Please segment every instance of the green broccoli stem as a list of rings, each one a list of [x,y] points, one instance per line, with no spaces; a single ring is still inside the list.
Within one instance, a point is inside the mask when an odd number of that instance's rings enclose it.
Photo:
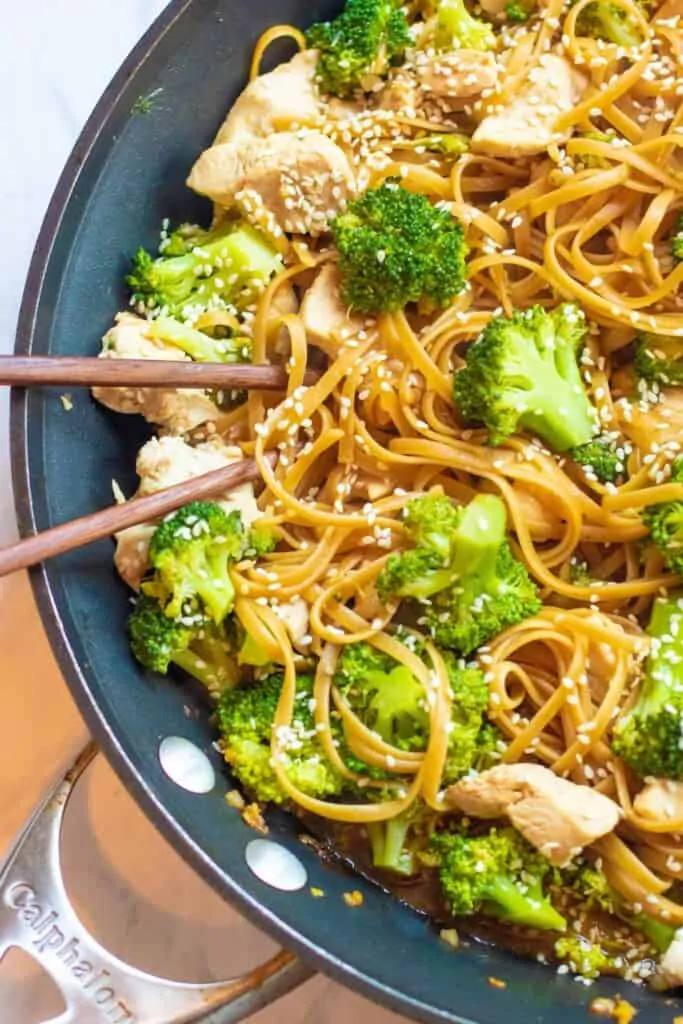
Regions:
[[[193,360],[199,362],[236,362],[245,361],[245,355],[249,355],[250,341],[245,338],[216,339],[203,332],[169,317],[159,317],[149,324],[148,333],[153,339],[181,350]]]
[[[495,569],[498,552],[506,536],[507,517],[505,504],[497,496],[484,494],[477,496],[464,508],[455,538],[453,557],[450,564],[451,576],[459,577],[476,575],[483,570],[495,578]]]
[[[207,236],[207,241],[202,243],[193,250],[192,272],[194,274],[198,256],[212,271],[218,269],[228,277],[238,275],[238,286],[269,278],[280,260],[269,242],[248,224],[240,224],[237,228],[226,231],[219,228],[215,237]],[[174,262],[173,257],[167,262]]]
[[[676,933],[676,929],[667,923],[641,912],[633,916],[619,915],[633,927],[643,935],[658,952],[663,953],[668,949]]]
[[[493,878],[488,887],[488,898],[483,905],[484,913],[515,924],[546,931],[566,931],[567,921],[552,905],[544,895],[540,883],[530,885],[524,894],[518,885],[505,876],[498,875]]]
[[[245,633],[244,638],[238,652],[238,663],[241,665],[246,665],[254,667],[262,667],[271,663],[272,660],[269,654],[262,648],[258,644],[248,633]]]
[[[415,866],[413,854],[406,847],[406,841],[412,818],[411,808],[399,815],[386,821],[368,823],[366,830],[371,843],[373,863],[374,867],[391,871],[400,875],[409,876],[415,873]]]
[[[422,539],[435,552],[444,558],[443,568],[432,568],[416,577],[404,589],[405,595],[420,599],[427,599],[453,585],[462,577],[474,577],[483,572],[495,580],[495,568],[497,555],[506,535],[506,509],[504,503],[495,495],[478,495],[463,510],[459,523],[451,535],[440,536],[434,531],[425,535]]]
[[[216,667],[206,661],[190,649],[177,652],[172,656],[171,661],[178,667],[203,684],[209,689],[215,689],[217,681],[217,676]]]
[[[401,150],[410,149],[436,153],[445,157],[455,158],[469,151],[471,144],[470,138],[465,134],[454,132],[426,135],[407,141],[401,141],[396,147]]]

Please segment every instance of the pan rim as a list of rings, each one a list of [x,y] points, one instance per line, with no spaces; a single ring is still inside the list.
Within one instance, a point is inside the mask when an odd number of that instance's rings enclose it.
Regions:
[[[391,1010],[429,1024],[474,1024],[478,1022],[442,1011],[381,982],[321,947],[285,922],[220,869],[184,829],[144,779],[121,746],[109,722],[93,696],[70,644],[48,573],[42,565],[30,570],[28,574],[37,609],[55,659],[79,712],[107,760],[136,803],[179,855],[227,902],[274,940],[328,977]],[[14,354],[27,355],[32,351],[45,274],[64,214],[82,170],[118,102],[125,86],[195,0],[171,0],[128,54],[95,105],[73,147],[53,191],[33,251],[22,296],[15,335]],[[15,513],[21,537],[37,530],[28,447],[28,403],[25,389],[12,389],[10,403],[10,459]]]

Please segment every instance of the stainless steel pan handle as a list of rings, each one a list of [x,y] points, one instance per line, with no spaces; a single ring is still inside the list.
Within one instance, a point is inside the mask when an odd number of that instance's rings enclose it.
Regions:
[[[18,947],[32,957],[49,973],[62,993],[67,1009],[44,1024],[206,1024],[235,1024],[307,980],[313,972],[284,950],[259,967],[227,982],[204,984],[178,983],[155,977],[128,965],[109,953],[85,930],[72,906],[64,884],[60,863],[60,836],[66,805],[77,782],[98,751],[91,743],[61,780],[48,792],[43,802],[23,830],[0,873],[0,960],[10,948]]]

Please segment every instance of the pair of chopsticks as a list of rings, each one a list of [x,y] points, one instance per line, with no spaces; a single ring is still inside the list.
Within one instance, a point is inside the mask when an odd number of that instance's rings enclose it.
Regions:
[[[0,385],[21,386],[88,386],[221,389],[286,390],[288,375],[285,367],[260,365],[231,365],[215,363],[173,362],[156,360],[103,359],[92,357],[72,357],[0,356]],[[258,467],[253,458],[241,461],[188,480],[148,496],[134,498],[123,504],[115,505],[28,537],[0,550],[0,577],[30,566],[112,535],[126,528],[157,519],[193,500],[204,500],[260,478]],[[305,384],[312,384],[320,377],[316,371],[306,371]],[[273,465],[276,456],[270,452],[268,457]]]

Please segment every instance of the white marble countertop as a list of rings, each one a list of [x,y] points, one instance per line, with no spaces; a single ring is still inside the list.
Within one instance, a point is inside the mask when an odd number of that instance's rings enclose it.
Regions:
[[[51,192],[81,126],[121,60],[164,5],[164,0],[56,0],[35,0],[25,17],[20,3],[3,8],[3,58],[0,64],[0,93],[4,98],[0,121],[3,155],[0,165],[3,214],[0,223],[0,352],[11,351],[21,292],[33,245]],[[148,823],[105,764],[99,761],[67,824],[64,852],[67,881],[84,921],[111,950],[141,968],[180,980],[201,981],[225,978],[266,956],[272,945],[225,904],[185,865]],[[87,735],[53,660],[24,574],[0,581],[0,648],[3,658],[3,710],[0,725],[0,857],[57,769],[81,746]],[[252,1024],[340,1024],[354,1018],[370,1024],[400,1024],[400,1019],[319,976],[281,1002],[253,1018]],[[32,1024],[60,1010],[45,976],[10,955],[0,966],[0,1001],[2,1024]],[[16,535],[10,483],[6,392],[0,392],[0,472],[5,485],[0,490],[0,545],[11,541]]]

